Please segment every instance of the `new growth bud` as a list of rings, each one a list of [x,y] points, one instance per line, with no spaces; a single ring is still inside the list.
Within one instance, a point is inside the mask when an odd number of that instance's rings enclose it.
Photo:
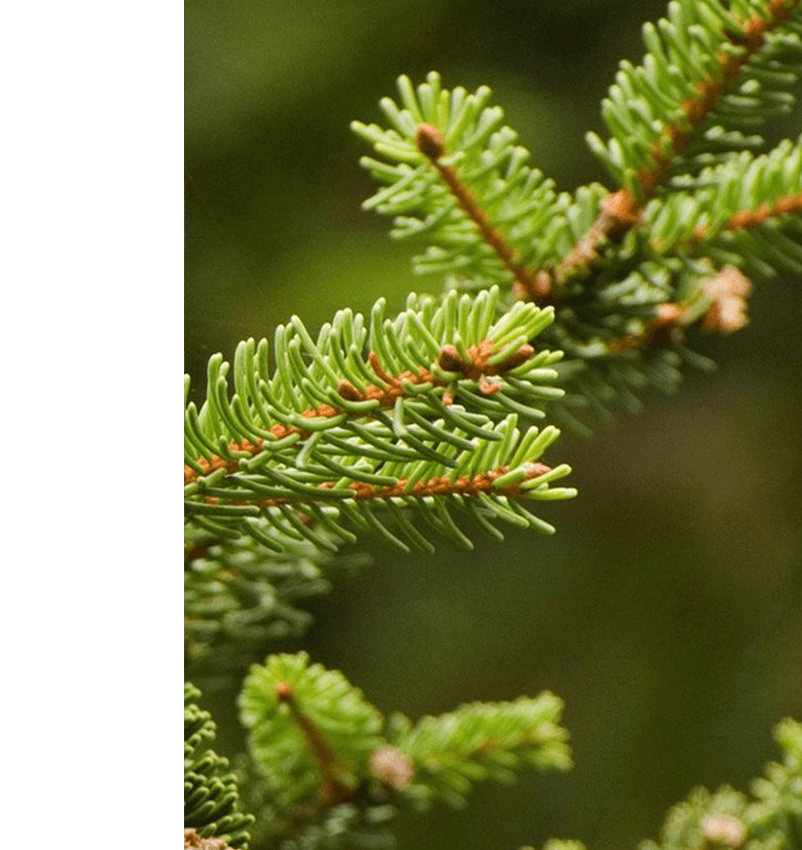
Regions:
[[[438,129],[428,124],[423,123],[418,125],[416,133],[416,144],[418,148],[425,156],[431,160],[437,160],[444,154],[444,142],[443,137]]]
[[[706,329],[730,333],[742,329],[747,323],[747,298],[752,289],[751,282],[735,266],[727,265],[715,276],[702,281],[702,288],[706,295],[712,299],[712,303],[705,314],[702,323]]]
[[[701,819],[700,827],[705,838],[712,842],[732,848],[739,848],[746,842],[746,829],[743,823],[735,817],[724,815],[708,815]]]
[[[374,752],[369,759],[369,768],[374,775],[387,785],[398,790],[402,790],[408,786],[414,774],[413,765],[405,755],[395,748],[391,747],[384,747]]]

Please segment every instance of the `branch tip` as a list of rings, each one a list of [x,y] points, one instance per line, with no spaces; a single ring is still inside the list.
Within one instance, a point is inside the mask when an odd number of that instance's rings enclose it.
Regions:
[[[280,702],[290,703],[292,701],[294,692],[292,687],[287,681],[279,681],[274,686],[274,691]]]
[[[435,161],[443,155],[445,148],[442,133],[436,128],[431,125],[424,123],[418,125],[416,132],[416,144],[419,150],[430,160]]]

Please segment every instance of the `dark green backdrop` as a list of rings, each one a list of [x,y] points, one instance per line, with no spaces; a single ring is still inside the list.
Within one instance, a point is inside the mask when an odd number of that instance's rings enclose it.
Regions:
[[[403,824],[400,846],[411,849],[510,850],[554,836],[580,838],[595,850],[620,850],[656,833],[666,808],[698,783],[745,785],[774,751],[769,728],[784,715],[802,716],[802,552],[800,548],[800,280],[761,282],[751,300],[752,325],[732,339],[698,338],[697,348],[715,356],[721,367],[717,376],[692,374],[677,398],[648,397],[644,414],[621,417],[587,444],[563,439],[560,458],[572,462],[579,499],[550,506],[547,517],[559,527],[554,539],[511,533],[505,546],[481,543],[470,557],[443,543],[437,556],[405,558],[374,547],[375,566],[315,604],[317,623],[305,641],[281,649],[308,648],[314,659],[341,669],[381,708],[418,715],[445,711],[472,699],[501,700],[550,688],[565,698],[577,765],[568,775],[528,777],[513,788],[482,787],[465,813],[441,812]],[[187,228],[186,328],[187,370],[201,384],[208,356],[220,350],[230,357],[239,338],[268,335],[294,312],[314,327],[344,305],[364,310],[381,294],[399,307],[407,290],[433,288],[437,283],[411,277],[408,247],[389,242],[386,222],[359,210],[373,185],[356,163],[365,150],[347,129],[351,119],[380,120],[377,99],[394,91],[394,77],[407,72],[418,83],[429,69],[440,70],[446,86],[489,84],[538,165],[565,190],[604,176],[581,140],[586,129],[601,129],[598,106],[621,58],[641,57],[640,24],[663,13],[664,2],[497,0],[493,2],[430,0],[200,0],[186,7]],[[232,753],[241,743],[232,709],[233,693],[201,681],[221,728],[221,747]],[[799,118],[786,122],[784,132],[798,132]]]

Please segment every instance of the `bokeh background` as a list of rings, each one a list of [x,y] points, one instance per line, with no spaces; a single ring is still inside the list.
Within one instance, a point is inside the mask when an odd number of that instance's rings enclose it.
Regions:
[[[510,850],[554,836],[580,838],[594,850],[620,850],[657,833],[665,811],[697,784],[745,786],[775,752],[769,729],[784,715],[802,716],[802,515],[800,454],[801,280],[788,278],[759,283],[751,299],[751,326],[733,338],[698,337],[695,347],[718,360],[718,374],[691,374],[677,397],[648,396],[643,414],[619,417],[589,442],[562,439],[558,459],[572,462],[579,499],[547,506],[546,517],[559,527],[554,538],[511,533],[503,546],[481,541],[470,556],[442,542],[436,557],[402,557],[365,542],[376,557],[372,567],[313,604],[317,622],[305,640],[267,649],[308,649],[316,661],[342,670],[380,709],[418,715],[443,712],[471,699],[504,700],[550,688],[564,698],[577,766],[568,775],[527,776],[513,788],[482,786],[465,812],[441,811],[401,824],[400,846],[411,849]],[[409,290],[437,289],[439,283],[410,275],[410,247],[387,239],[388,222],[359,210],[374,186],[356,162],[366,149],[349,131],[350,120],[380,121],[377,104],[403,72],[420,82],[428,70],[440,70],[446,86],[489,84],[538,165],[564,189],[606,177],[586,149],[582,133],[601,129],[598,106],[622,58],[641,58],[640,25],[664,13],[664,0],[497,0],[491,4],[474,0],[198,0],[186,6],[186,368],[201,387],[207,358],[218,350],[231,357],[238,339],[265,336],[295,312],[314,328],[343,306],[364,310],[381,294],[398,307]],[[232,754],[242,745],[230,688],[201,681],[221,730],[221,748]],[[778,132],[797,134],[802,123],[791,115]]]

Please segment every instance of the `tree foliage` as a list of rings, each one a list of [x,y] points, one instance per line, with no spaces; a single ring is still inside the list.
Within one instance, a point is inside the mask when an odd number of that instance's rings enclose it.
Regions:
[[[585,435],[616,406],[635,411],[646,387],[675,391],[687,364],[710,365],[691,349],[697,331],[735,333],[746,324],[748,299],[754,284],[779,272],[802,273],[802,141],[786,139],[768,150],[757,130],[790,109],[802,64],[802,5],[796,0],[671,0],[666,18],[642,30],[647,53],[639,65],[623,62],[601,110],[610,138],[586,137],[614,182],[561,193],[530,161],[487,87],[446,89],[434,71],[418,87],[402,75],[397,99],[380,101],[386,126],[354,122],[353,130],[373,148],[361,163],[382,186],[363,206],[393,219],[391,237],[422,244],[412,270],[441,280],[442,296],[410,295],[404,309],[391,316],[381,298],[366,316],[343,309],[314,336],[297,316],[276,330],[273,340],[241,342],[231,364],[218,354],[210,358],[205,403],[185,403],[186,606],[189,665],[242,665],[265,640],[302,634],[310,619],[295,603],[327,589],[332,578],[357,566],[352,546],[368,533],[403,551],[434,551],[433,538],[446,537],[469,549],[474,528],[501,540],[505,524],[552,534],[554,527],[532,512],[532,503],[571,498],[575,489],[552,485],[571,472],[553,459],[560,426]],[[384,717],[341,673],[324,669],[303,653],[275,655],[249,670],[239,704],[250,748],[242,768],[260,842],[282,848],[391,847],[390,822],[403,810],[424,810],[436,801],[461,807],[475,782],[510,781],[525,768],[565,770],[571,763],[558,698],[548,693],[501,703],[477,703],[415,722],[399,714]],[[752,800],[730,789],[696,793],[670,813],[660,843],[647,842],[642,850],[719,846],[764,850],[800,847],[802,726],[787,719],[776,730],[785,758],[754,785]],[[188,826],[244,846],[249,819],[236,812],[237,789],[224,761],[206,750],[213,728],[190,685],[184,696]],[[556,841],[554,850],[581,845]]]

